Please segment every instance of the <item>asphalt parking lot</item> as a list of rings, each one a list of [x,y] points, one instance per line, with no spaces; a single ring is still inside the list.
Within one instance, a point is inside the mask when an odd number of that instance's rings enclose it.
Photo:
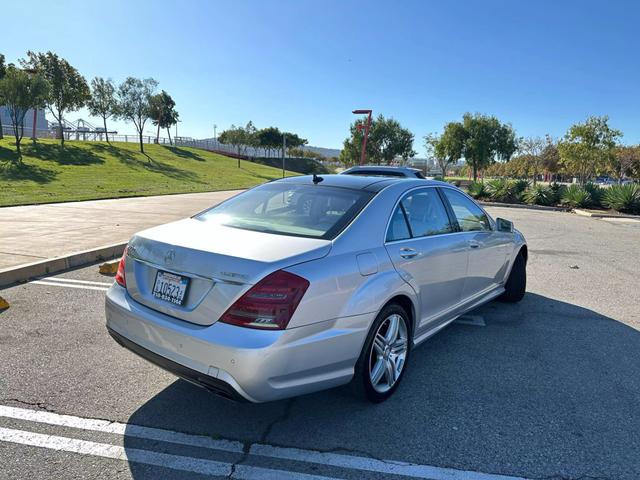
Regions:
[[[415,478],[460,480],[537,479],[639,479],[640,475],[640,292],[638,285],[640,222],[593,219],[566,213],[490,208],[492,215],[510,218],[525,235],[529,243],[528,292],[521,304],[511,305],[493,302],[472,313],[482,317],[484,326],[455,323],[414,351],[403,385],[392,399],[377,406],[355,400],[346,387],[279,402],[257,405],[232,403],[171,376],[116,345],[104,328],[104,293],[111,280],[91,266],[0,291],[12,306],[0,314],[0,479],[91,478],[186,478],[337,479]]]

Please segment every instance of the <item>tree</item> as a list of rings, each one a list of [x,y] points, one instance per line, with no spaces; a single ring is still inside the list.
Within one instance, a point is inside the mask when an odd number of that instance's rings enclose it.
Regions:
[[[58,123],[61,146],[64,146],[63,122],[65,113],[77,110],[85,105],[90,96],[90,90],[84,77],[72,66],[66,60],[51,52],[43,53],[36,53],[27,51],[28,60],[21,60],[21,64],[26,68],[41,73],[49,85],[49,93],[46,103],[50,111]]]
[[[427,151],[436,161],[442,172],[442,177],[446,176],[449,165],[456,163],[462,156],[466,134],[462,124],[459,122],[450,122],[445,125],[443,134],[439,135],[435,134],[429,134],[425,136],[425,147]]]
[[[545,137],[546,143],[544,150],[541,155],[543,160],[542,160],[544,171],[548,174],[557,174],[559,171],[559,153],[556,141],[548,135]]]
[[[515,133],[510,125],[500,123],[496,117],[477,114],[466,113],[463,117],[464,139],[463,155],[467,163],[472,168],[474,181],[476,181],[478,171],[486,167],[496,160],[508,161],[517,149]]]
[[[86,104],[90,113],[95,116],[99,116],[103,119],[106,141],[109,142],[107,124],[108,118],[117,116],[117,111],[118,103],[115,96],[115,87],[111,79],[106,80],[101,77],[95,77],[91,82],[91,97]]]
[[[150,117],[152,120],[152,124],[158,126],[157,131],[156,144],[159,140],[160,128],[166,129],[169,137],[170,144],[172,144],[170,132],[170,128],[178,122],[179,115],[175,108],[175,102],[172,98],[166,91],[162,90],[161,93],[154,95],[150,98]]]
[[[538,175],[544,170],[544,159],[542,155],[547,144],[546,140],[540,137],[522,137],[518,143],[518,148],[522,155],[523,160],[526,162],[527,168],[527,173],[523,176],[532,176],[533,185],[536,184]]]
[[[4,78],[6,74],[5,57],[3,54],[0,54],[0,81]],[[0,114],[0,140],[4,139],[3,132],[2,117]],[[0,106],[4,105],[4,101],[2,96],[0,94]]]
[[[24,133],[24,119],[27,112],[30,109],[42,108],[46,102],[49,91],[49,86],[43,75],[30,73],[19,69],[11,65],[6,71],[6,74],[0,82],[0,95],[7,106],[15,137],[18,160],[20,163],[22,157],[21,148],[21,143]]]
[[[592,116],[583,123],[578,123],[570,127],[558,147],[560,158],[560,165],[565,173],[577,176],[580,182],[584,184],[593,175],[606,171],[613,161],[618,140],[623,135],[620,131],[609,127],[607,116],[598,117]]]
[[[402,127],[399,122],[392,118],[385,119],[383,115],[379,115],[371,127],[369,141],[371,143],[375,153],[375,157],[378,163],[384,163],[388,165],[398,156],[402,158],[405,162],[409,158],[415,156],[416,152],[412,150],[413,145],[414,135],[409,130]]]
[[[283,132],[283,136],[286,140],[286,146],[287,150],[291,155],[291,151],[295,149],[299,149],[304,145],[308,143],[307,139],[302,138],[298,135],[294,133],[287,132]]]
[[[153,78],[139,79],[133,77],[129,77],[119,86],[117,95],[118,99],[118,109],[119,115],[123,118],[131,121],[134,125],[139,136],[140,153],[144,153],[143,140],[143,132],[145,123],[150,117],[150,100],[158,84]]]
[[[276,127],[267,127],[260,130],[256,132],[257,139],[257,143],[265,152],[265,156],[270,156],[271,150],[278,150],[282,145],[282,132]]]
[[[232,146],[236,149],[238,164],[238,168],[240,168],[240,157],[246,154],[247,147],[255,144],[255,136],[257,135],[257,131],[252,122],[250,120],[245,127],[240,126],[236,127],[233,123],[230,128],[220,133],[218,141],[223,144],[227,144]]]
[[[637,170],[640,165],[640,146],[620,146],[615,149],[615,151],[610,168],[611,173],[621,181],[626,175],[634,175],[634,171]]]
[[[386,118],[380,114],[376,119],[372,120],[368,138],[366,156],[371,163],[381,163],[390,164],[396,157],[400,157],[405,161],[416,154],[413,148],[414,135],[407,129],[403,128],[399,122],[392,118]],[[340,156],[341,161],[346,166],[355,164],[360,160],[361,152],[365,119],[357,119],[350,127],[350,137],[343,142],[343,149]]]

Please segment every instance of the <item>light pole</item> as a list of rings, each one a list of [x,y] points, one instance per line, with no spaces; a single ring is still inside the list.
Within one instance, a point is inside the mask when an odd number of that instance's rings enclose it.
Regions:
[[[217,149],[217,125],[215,124],[213,125],[214,133],[214,143]]]
[[[354,114],[366,114],[368,115],[365,126],[361,124],[357,125],[357,129],[360,131],[364,128],[364,134],[361,154],[360,165],[364,165],[366,156],[366,147],[370,128],[372,119],[372,110],[368,109],[359,109],[351,111]]]

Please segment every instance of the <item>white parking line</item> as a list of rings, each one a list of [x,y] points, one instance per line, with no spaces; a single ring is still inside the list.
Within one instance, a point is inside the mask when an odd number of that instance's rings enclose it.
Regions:
[[[437,480],[527,480],[522,477],[508,476],[471,471],[460,470],[388,460],[379,460],[371,458],[290,448],[277,447],[260,444],[253,444],[250,449],[250,454],[310,463],[328,465],[350,469],[361,470],[379,473],[392,474],[422,479]]]
[[[239,442],[213,439],[205,436],[195,435],[155,428],[97,419],[91,419],[68,415],[63,415],[45,411],[37,411],[0,405],[0,417],[9,418],[53,425],[114,434],[151,440],[161,441],[237,453],[243,452],[243,444]]]
[[[522,477],[509,476],[479,472],[459,470],[390,460],[381,460],[365,457],[291,448],[278,447],[262,444],[252,444],[249,448],[250,455],[307,463],[332,466],[350,470],[366,471],[388,475],[393,474],[413,478],[433,480],[528,480]],[[189,434],[174,431],[117,422],[73,416],[0,405],[0,417],[22,420],[53,425],[172,443],[235,453],[243,453],[243,446],[240,442],[214,439],[205,436]],[[163,466],[172,465],[167,467],[185,471],[185,465],[196,465],[192,468],[213,468],[207,463],[200,463],[210,461],[140,450],[132,450],[127,448],[124,460]],[[289,472],[263,469],[239,465],[235,470],[236,478],[286,479]],[[29,436],[38,434],[16,430],[5,434],[0,440],[31,445],[28,441],[41,441],[40,437]],[[95,444],[98,452],[103,452],[105,457],[113,445]],[[330,477],[304,476],[298,473],[290,472],[291,478],[326,479]],[[56,440],[43,448],[55,449],[59,445],[69,445],[60,440]],[[72,440],[65,437],[54,437],[58,439]],[[17,431],[28,435],[20,436]],[[166,462],[161,465],[155,462]]]
[[[88,290],[103,291],[107,291],[109,288],[89,285],[84,285],[70,284],[55,282],[40,280],[36,280],[29,282],[34,284],[67,288],[83,289]]]
[[[37,277],[36,280],[43,281],[48,281],[66,283],[73,283],[87,285],[91,285],[109,287],[114,283],[112,282],[108,283],[104,282],[99,282],[84,280],[69,279],[65,278],[57,277]]]
[[[176,455],[145,450],[129,448],[108,444],[5,428],[0,427],[0,441],[55,450],[132,462],[201,474],[221,476],[243,480],[292,480],[296,479],[309,480],[335,480],[334,478],[244,465],[239,465],[234,469],[232,463]]]

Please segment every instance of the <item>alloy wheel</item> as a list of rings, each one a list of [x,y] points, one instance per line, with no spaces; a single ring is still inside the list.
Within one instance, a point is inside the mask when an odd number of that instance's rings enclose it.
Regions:
[[[396,384],[403,370],[407,354],[408,346],[408,331],[405,319],[400,314],[392,314],[385,319],[380,325],[377,330],[371,348],[369,362],[369,375],[373,388],[380,393],[384,393],[388,391]]]

